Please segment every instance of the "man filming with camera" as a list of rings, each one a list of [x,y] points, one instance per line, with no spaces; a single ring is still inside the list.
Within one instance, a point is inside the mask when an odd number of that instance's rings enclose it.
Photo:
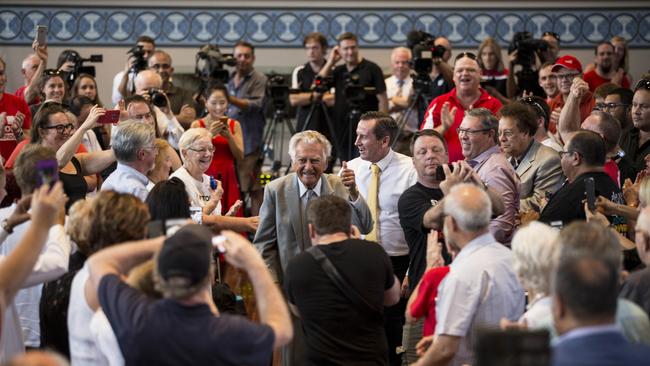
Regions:
[[[342,151],[337,151],[336,155],[344,162],[359,155],[353,148],[354,134],[360,116],[367,111],[375,111],[388,112],[388,102],[382,70],[378,65],[361,57],[359,51],[357,36],[349,32],[345,32],[338,37],[338,44],[329,55],[326,63],[319,73],[320,77],[326,77],[332,74],[335,88],[334,124],[337,130],[339,143],[334,145],[340,146]],[[342,59],[344,64],[334,67]]]
[[[159,75],[162,80],[162,89],[165,93],[170,101],[170,107],[179,123],[185,128],[189,128],[191,123],[196,117],[196,111],[194,108],[194,101],[191,91],[175,86],[172,82],[172,75],[174,71],[172,64],[172,58],[167,52],[160,50],[156,50],[151,56],[148,61],[148,67]]]
[[[133,94],[135,76],[141,71],[147,68],[147,63],[149,58],[155,50],[155,42],[151,37],[145,36],[140,36],[137,40],[136,45],[127,52],[129,56],[124,70],[115,75],[113,82],[112,98],[111,99],[114,105],[117,105],[121,99],[125,98]]]

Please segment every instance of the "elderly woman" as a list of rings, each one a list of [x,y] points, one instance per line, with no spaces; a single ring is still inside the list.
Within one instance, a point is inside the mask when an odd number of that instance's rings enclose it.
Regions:
[[[557,243],[558,231],[545,224],[538,222],[532,222],[526,226],[518,230],[514,236],[511,244],[514,260],[514,269],[520,282],[527,292],[528,298],[527,311],[520,317],[520,322],[525,322],[530,330],[548,327],[552,324],[550,281],[558,246]]]
[[[77,153],[85,133],[93,127],[100,116],[104,114],[104,109],[96,106],[91,109],[87,118],[75,131],[75,126],[70,120],[64,108],[58,103],[46,102],[39,110],[34,119],[30,143],[43,145],[52,148],[57,151],[57,160],[59,168],[59,179],[63,182],[65,194],[70,198],[66,204],[66,210],[77,200],[85,198],[89,186],[83,177],[99,173],[116,160],[112,150],[85,153]],[[19,154],[19,145],[8,161],[6,167]]]
[[[228,227],[236,231],[254,231],[257,227],[258,217],[246,218],[225,217],[220,216],[221,208],[221,197],[223,193],[220,182],[214,179],[211,185],[211,178],[204,173],[210,166],[214,151],[212,143],[212,136],[208,130],[201,128],[193,128],[184,132],[179,141],[180,152],[183,165],[170,176],[179,178],[184,183],[192,206],[201,207],[203,212],[203,223],[214,225],[220,228]],[[240,207],[242,201],[238,201],[230,208],[225,216],[232,216]],[[216,185],[214,188],[210,187]]]

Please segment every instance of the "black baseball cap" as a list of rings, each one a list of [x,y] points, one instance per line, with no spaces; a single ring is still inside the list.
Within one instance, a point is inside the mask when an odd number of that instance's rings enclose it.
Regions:
[[[158,272],[162,278],[166,281],[174,277],[179,277],[189,279],[189,287],[199,283],[208,275],[211,261],[211,242],[212,234],[210,230],[202,225],[190,224],[181,228],[175,233],[164,241],[163,246],[158,256]]]

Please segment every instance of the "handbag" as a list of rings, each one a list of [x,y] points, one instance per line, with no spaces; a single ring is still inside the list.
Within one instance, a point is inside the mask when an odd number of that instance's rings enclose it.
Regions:
[[[366,314],[371,318],[378,320],[383,320],[383,312],[371,304],[364,298],[344,279],[336,268],[319,247],[316,244],[307,250],[312,256],[321,266],[323,270],[337,287],[357,308],[362,314]]]

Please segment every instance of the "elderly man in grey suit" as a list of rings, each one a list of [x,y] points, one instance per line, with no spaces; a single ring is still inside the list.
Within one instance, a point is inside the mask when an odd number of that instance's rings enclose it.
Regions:
[[[564,179],[558,153],[536,141],[534,137],[537,129],[537,119],[532,111],[520,102],[514,102],[505,106],[500,110],[501,118],[499,122],[499,140],[503,151],[513,166],[521,181],[520,190],[520,211],[541,211],[543,202],[548,195],[553,193],[559,189]]]
[[[322,173],[327,166],[327,158],[331,153],[331,144],[323,135],[315,131],[307,130],[294,135],[289,141],[289,152],[292,162],[292,173],[273,181],[266,186],[260,213],[260,223],[253,242],[261,253],[275,281],[281,284],[284,272],[290,260],[307,249],[312,245],[307,226],[307,205],[310,199],[326,195],[335,195],[347,200],[352,210],[352,223],[364,234],[371,231],[373,223],[368,206],[356,187],[354,172],[344,164],[340,176]],[[304,365],[306,360],[304,353],[306,349],[302,335],[299,319],[294,318],[294,341],[282,350],[282,365]]]

